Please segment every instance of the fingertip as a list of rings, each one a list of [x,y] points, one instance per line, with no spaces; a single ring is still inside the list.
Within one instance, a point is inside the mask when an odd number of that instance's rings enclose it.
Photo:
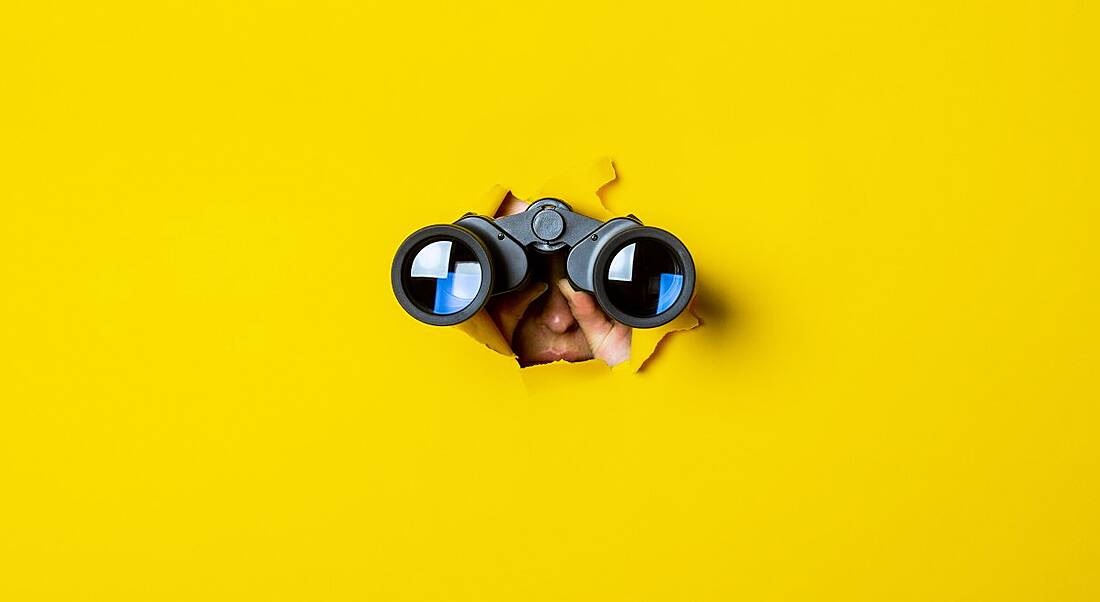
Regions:
[[[568,279],[559,279],[558,286],[578,319],[583,319],[593,315],[602,315],[594,298],[588,293],[574,289]]]

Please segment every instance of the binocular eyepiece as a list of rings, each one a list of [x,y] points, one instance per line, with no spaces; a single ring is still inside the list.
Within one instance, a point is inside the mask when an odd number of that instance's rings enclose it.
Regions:
[[[480,311],[490,296],[514,291],[525,285],[531,276],[530,252],[549,254],[568,251],[565,260],[566,275],[575,289],[593,293],[601,309],[611,318],[633,328],[653,328],[670,322],[688,306],[695,286],[695,271],[692,257],[682,242],[667,231],[643,225],[633,214],[603,222],[576,213],[562,200],[545,198],[533,203],[522,213],[495,219],[468,213],[453,224],[429,226],[416,231],[401,244],[393,260],[391,275],[393,290],[401,306],[416,319],[429,324],[444,326],[461,323]]]

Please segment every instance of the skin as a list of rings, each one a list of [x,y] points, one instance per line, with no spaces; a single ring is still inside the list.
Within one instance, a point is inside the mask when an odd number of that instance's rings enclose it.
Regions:
[[[519,291],[498,296],[491,300],[487,309],[506,339],[510,341],[521,365],[525,366],[562,360],[574,362],[597,358],[612,367],[628,359],[630,352],[631,328],[607,318],[592,295],[573,289],[565,276],[564,253],[533,256],[531,283]],[[528,205],[510,195],[498,212],[497,218],[525,211]]]

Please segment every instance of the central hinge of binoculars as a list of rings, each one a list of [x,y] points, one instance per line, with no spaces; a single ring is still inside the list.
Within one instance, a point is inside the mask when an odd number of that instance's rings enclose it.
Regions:
[[[598,228],[602,222],[574,212],[564,201],[552,198],[543,198],[530,205],[524,212],[494,220],[497,225],[510,236],[523,245],[544,253],[552,253],[567,247],[573,247]]]

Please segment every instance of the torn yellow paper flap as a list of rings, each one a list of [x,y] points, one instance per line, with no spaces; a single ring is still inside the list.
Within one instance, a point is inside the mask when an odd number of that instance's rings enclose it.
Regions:
[[[578,387],[582,387],[586,384],[593,384],[601,380],[614,377],[614,372],[602,361],[596,359],[579,362],[573,362],[559,361],[546,364],[533,365],[522,369],[520,375],[521,380],[529,393],[539,393],[544,395],[555,391],[564,392],[575,391]]]
[[[483,194],[476,205],[470,209],[475,213],[486,216],[494,216],[510,193],[509,189],[501,185],[497,184]]]
[[[687,309],[671,322],[662,326],[650,329],[633,329],[631,335],[631,355],[629,360],[622,365],[629,365],[632,372],[638,372],[653,355],[663,340],[675,332],[690,330],[699,326],[700,322],[694,311],[693,303]]]
[[[516,356],[495,322],[486,310],[484,308],[469,319],[455,326],[478,342],[503,355],[514,357]]]
[[[533,198],[529,202],[547,197],[559,198],[569,204],[573,211],[589,217],[603,221],[613,217],[599,196],[599,190],[617,178],[611,158],[603,157],[591,164],[568,171],[547,181],[540,189],[537,198]]]

